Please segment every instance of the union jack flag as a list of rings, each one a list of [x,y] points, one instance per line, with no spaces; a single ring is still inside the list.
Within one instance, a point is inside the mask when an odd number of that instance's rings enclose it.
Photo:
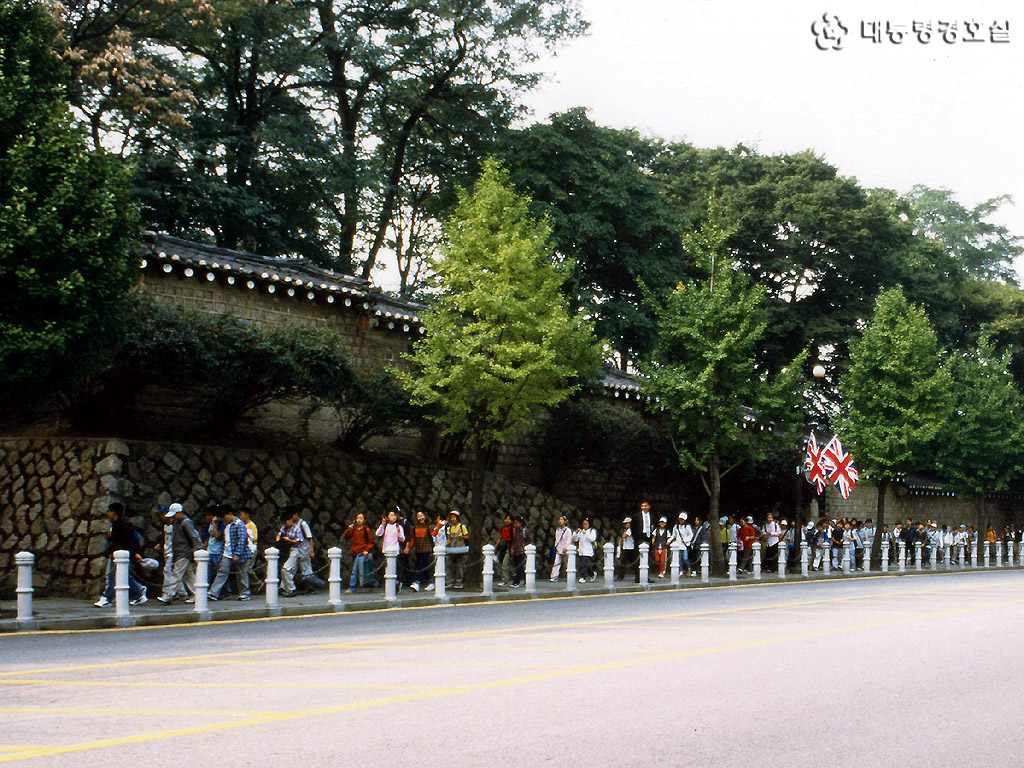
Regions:
[[[859,477],[858,471],[853,463],[852,456],[845,452],[837,435],[836,434],[821,453],[821,462],[828,475],[828,479],[838,488],[844,499],[848,499],[850,494],[854,488]]]
[[[808,482],[815,484],[819,495],[823,492],[826,486],[826,479],[822,462],[822,450],[817,446],[815,435],[811,432],[807,445],[807,450],[804,463],[806,475]]]

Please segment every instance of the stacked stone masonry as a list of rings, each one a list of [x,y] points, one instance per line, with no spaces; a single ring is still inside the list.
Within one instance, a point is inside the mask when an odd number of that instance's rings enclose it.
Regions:
[[[25,550],[37,555],[37,585],[45,594],[94,595],[100,590],[107,528],[106,507],[116,499],[128,506],[130,521],[140,529],[146,542],[159,542],[161,521],[155,507],[180,500],[189,515],[196,516],[208,505],[223,501],[248,507],[261,532],[261,547],[273,544],[279,514],[285,506],[296,505],[311,526],[318,545],[318,567],[328,547],[339,545],[349,555],[340,534],[359,511],[375,526],[389,503],[433,514],[468,507],[470,480],[468,471],[410,464],[361,461],[332,451],[268,451],[135,441],[78,439],[2,439],[0,451],[0,582],[13,582],[15,552]],[[559,514],[578,521],[580,511],[533,487],[489,473],[484,489],[485,540],[494,541],[503,513],[524,514],[540,545],[550,540]]]

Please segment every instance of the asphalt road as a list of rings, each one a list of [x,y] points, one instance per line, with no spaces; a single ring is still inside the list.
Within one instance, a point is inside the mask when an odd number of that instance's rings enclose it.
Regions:
[[[1024,572],[976,572],[622,595],[83,633],[44,633],[0,636],[0,761],[39,766],[275,766],[400,765],[404,766],[559,765],[635,766],[709,764],[719,766],[928,766],[1021,765],[1024,733],[1020,723],[1024,634]]]

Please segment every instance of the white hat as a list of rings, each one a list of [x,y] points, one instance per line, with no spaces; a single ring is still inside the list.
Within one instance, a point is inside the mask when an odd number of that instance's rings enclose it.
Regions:
[[[459,517],[461,517],[461,515],[459,511],[457,510],[451,510],[449,514],[451,515],[455,515]]]
[[[812,530],[815,526],[813,522],[814,521],[809,521],[806,526],[807,531],[808,530]]]
[[[752,516],[748,516],[747,518],[746,516],[746,522],[751,523],[755,522],[754,521]]]
[[[684,521],[688,519],[687,514],[688,513],[682,512],[678,515],[678,519],[684,520]]]
[[[632,521],[631,517],[627,516],[625,517],[624,517],[622,522],[625,524],[628,524],[632,522]]]
[[[781,525],[784,526],[788,526],[788,524],[787,520],[784,519],[781,521]]]
[[[662,516],[661,518],[660,516],[659,523],[662,522],[663,522],[667,523],[668,521],[666,517]]]
[[[722,525],[726,523],[728,518],[726,517],[728,516],[721,516],[719,521],[720,525]]]
[[[172,518],[179,512],[183,511],[183,506],[179,503],[173,503],[168,507],[164,517],[167,518]]]

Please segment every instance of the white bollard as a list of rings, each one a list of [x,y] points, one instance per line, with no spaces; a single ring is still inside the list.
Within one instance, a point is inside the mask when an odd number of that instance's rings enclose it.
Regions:
[[[494,558],[495,548],[493,544],[486,544],[482,546],[483,560],[482,583],[482,594],[486,597],[493,597],[493,584],[495,560]]]
[[[779,579],[785,579],[786,577],[787,562],[789,553],[789,545],[784,541],[780,541],[778,548],[778,575]]]
[[[435,586],[434,595],[440,602],[447,602],[446,589],[446,580],[445,576],[446,570],[446,566],[445,562],[446,556],[446,549],[443,544],[439,544],[434,547],[435,565]]]
[[[525,548],[526,560],[525,591],[530,594],[536,594],[536,546],[532,544],[528,544]]]
[[[342,604],[342,581],[341,570],[342,550],[337,547],[333,547],[328,550],[328,556],[330,565],[329,570],[329,596],[328,603],[333,606],[338,606]]]
[[[983,564],[985,568],[990,568],[990,543],[987,541],[984,542],[983,559]]]
[[[576,546],[569,544],[566,550],[567,563],[566,567],[567,581],[567,591],[574,592],[578,592],[577,581],[577,550]]]
[[[264,554],[267,565],[265,584],[265,601],[272,614],[279,610],[279,561],[280,551],[274,547],[270,547],[265,550]]]
[[[33,610],[33,569],[35,558],[34,553],[21,551],[15,554],[15,561],[17,569],[17,584],[16,588],[17,602],[17,620],[19,629],[32,630],[35,626],[35,622]]]
[[[978,542],[971,542],[969,546],[970,546],[970,564],[973,569],[978,567]]]
[[[898,572],[902,573],[906,571],[906,542],[901,539],[898,543]]]
[[[1020,565],[1024,566],[1024,537],[1023,535],[1021,540],[1017,554],[1017,561]]]
[[[615,548],[613,543],[608,542],[603,545],[604,559],[604,579],[605,589],[614,590],[614,552]]]
[[[680,580],[681,548],[680,542],[674,541],[670,546],[671,557],[670,572],[670,581],[673,586],[679,586]]]
[[[753,550],[752,559],[753,577],[756,581],[761,579],[761,568],[762,564],[761,559],[761,542],[754,542],[752,546]],[[779,547],[781,550],[782,545],[780,541]]]
[[[922,570],[923,562],[923,542],[919,541],[915,541],[915,568],[918,572]]]
[[[824,569],[824,576],[831,576],[831,553],[832,547],[830,542],[827,542],[824,548],[824,555],[823,559]]]
[[[1012,541],[1006,543],[1007,566],[1012,567],[1014,564],[1014,550]]]
[[[385,572],[385,599],[389,602],[394,602],[397,598],[397,551],[388,551],[384,553],[386,565]]]
[[[194,612],[199,616],[200,620],[208,620],[210,616],[208,600],[209,580],[209,552],[203,548],[194,552],[194,558],[196,565]]]
[[[997,542],[995,546],[996,554],[996,567],[1000,569],[1003,565],[1003,546],[1001,542]]]
[[[645,589],[649,587],[649,557],[650,545],[646,542],[642,542],[639,547],[639,570],[640,586]]]
[[[853,557],[853,545],[852,541],[846,541],[843,547],[842,558],[841,562],[842,570],[845,575],[849,575],[852,571],[852,566],[851,561]]]
[[[938,544],[932,544],[931,546],[930,563],[930,567],[932,571],[937,570],[938,550]]]
[[[115,568],[115,615],[119,625],[130,617],[129,602],[129,573],[130,553],[126,550],[118,550],[113,553]]]
[[[736,542],[730,542],[728,546],[728,579],[731,581],[737,581],[737,546]]]
[[[710,545],[706,542],[700,545],[701,553],[701,580],[706,583],[709,582],[710,564]]]
[[[809,549],[807,541],[805,540],[800,543],[801,556],[801,573],[802,577],[809,578]]]
[[[966,566],[966,552],[965,545],[962,543],[956,545],[957,547],[957,562],[958,566],[962,568]]]
[[[890,543],[887,541],[883,541],[881,545],[881,568],[882,572],[887,573],[889,570],[889,553]]]
[[[947,544],[944,548],[944,563],[946,570],[950,570],[952,562],[952,546]]]
[[[864,572],[866,573],[870,572],[871,566],[871,547],[869,544],[865,543],[862,550],[862,567]]]

